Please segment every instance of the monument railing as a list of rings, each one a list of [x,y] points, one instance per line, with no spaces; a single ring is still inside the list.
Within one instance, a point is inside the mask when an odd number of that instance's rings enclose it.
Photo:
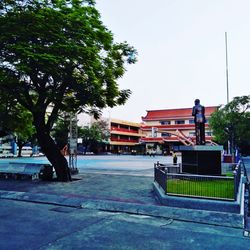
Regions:
[[[201,198],[212,199],[227,200],[236,201],[239,188],[241,176],[241,163],[237,164],[233,172],[232,176],[219,176],[201,175],[187,174],[181,173],[181,164],[177,165],[167,164],[160,164],[158,161],[154,166],[154,179],[167,195],[180,196],[186,197]]]
[[[236,166],[233,172],[234,176],[234,197],[235,201],[237,199],[237,195],[239,190],[239,188],[241,177],[242,168],[241,167],[241,161],[239,161],[239,162]]]
[[[234,177],[216,176],[201,175],[181,174],[171,174],[167,173],[166,193],[169,195],[183,196],[190,197],[205,198],[212,199],[233,200],[235,199],[234,186]]]
[[[160,187],[166,192],[166,188],[167,176],[165,171],[165,167],[161,167],[160,165],[154,164],[154,181],[157,182]]]

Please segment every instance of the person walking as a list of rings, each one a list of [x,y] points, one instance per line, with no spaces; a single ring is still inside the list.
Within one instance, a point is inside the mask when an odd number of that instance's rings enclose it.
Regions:
[[[177,165],[177,156],[175,152],[174,151],[172,155],[173,157],[173,165]]]

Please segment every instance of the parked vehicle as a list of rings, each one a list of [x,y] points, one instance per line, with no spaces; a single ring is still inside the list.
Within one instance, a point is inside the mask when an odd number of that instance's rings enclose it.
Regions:
[[[21,156],[26,157],[31,156],[33,152],[32,147],[30,146],[24,146],[22,147]],[[17,152],[19,149],[19,147],[17,147]]]

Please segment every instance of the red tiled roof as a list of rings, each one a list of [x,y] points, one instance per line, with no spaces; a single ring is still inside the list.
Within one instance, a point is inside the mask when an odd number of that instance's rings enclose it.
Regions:
[[[172,137],[162,138],[164,137],[159,137],[155,138],[153,137],[141,138],[141,142],[159,142],[170,141],[168,142],[173,141],[180,141],[177,136],[170,136]],[[209,136],[204,137],[206,138],[206,141],[208,141],[212,139],[212,138],[213,137]],[[193,140],[195,140],[195,137],[192,137]]]
[[[143,116],[142,119],[143,121],[152,120],[171,119],[176,118],[185,118],[192,117],[192,108],[182,108],[180,109],[174,109],[156,110],[147,110],[147,114],[144,118]],[[212,113],[218,109],[218,106],[212,106],[210,107],[205,107],[205,116],[211,116]]]

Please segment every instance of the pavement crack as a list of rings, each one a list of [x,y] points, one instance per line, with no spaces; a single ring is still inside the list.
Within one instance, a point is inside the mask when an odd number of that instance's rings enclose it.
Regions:
[[[173,223],[175,221],[172,219],[168,219],[166,224],[165,222],[164,224],[160,226],[161,228],[169,225]]]

